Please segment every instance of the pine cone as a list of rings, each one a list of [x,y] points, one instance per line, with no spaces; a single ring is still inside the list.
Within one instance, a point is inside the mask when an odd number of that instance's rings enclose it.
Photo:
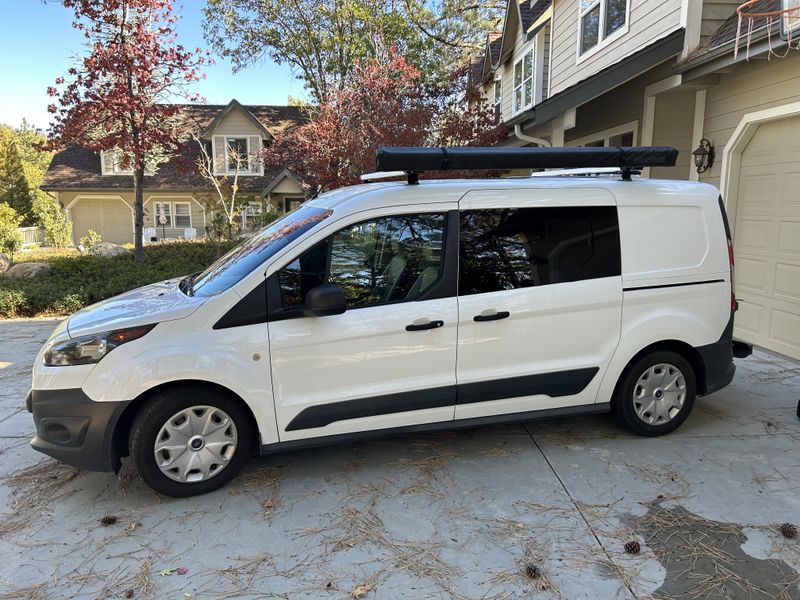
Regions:
[[[633,540],[628,542],[624,545],[624,549],[626,553],[631,554],[639,554],[641,550],[640,544],[637,540]]]
[[[536,579],[540,576],[540,572],[538,567],[534,564],[529,562],[525,566],[523,571],[526,577],[530,579]]]
[[[798,527],[791,523],[783,523],[780,528],[782,535],[787,538],[792,539],[796,538],[798,533]]]

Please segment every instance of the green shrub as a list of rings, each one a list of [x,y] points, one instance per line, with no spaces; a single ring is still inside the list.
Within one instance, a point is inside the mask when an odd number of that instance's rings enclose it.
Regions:
[[[0,252],[9,254],[12,261],[16,252],[21,248],[24,241],[23,234],[17,230],[23,219],[11,206],[4,202],[0,202]]]
[[[38,261],[45,257],[52,270],[51,276],[44,279],[16,279],[0,276],[0,317],[9,317],[70,314],[82,307],[147,284],[184,275],[202,270],[233,246],[232,242],[183,241],[144,246],[145,259],[142,264],[137,265],[130,256],[104,257],[64,250],[42,250],[32,253]]]
[[[26,298],[24,293],[19,290],[8,290],[0,289],[0,317],[16,317],[22,308],[26,303]]]
[[[80,237],[79,244],[83,251],[88,251],[92,249],[95,245],[102,241],[101,235],[93,230],[89,229],[86,236]]]
[[[54,247],[60,248],[72,245],[72,223],[67,217],[66,212],[61,209],[57,202],[48,197],[43,195],[34,199],[33,206],[33,210],[45,231],[45,238],[48,244]]]

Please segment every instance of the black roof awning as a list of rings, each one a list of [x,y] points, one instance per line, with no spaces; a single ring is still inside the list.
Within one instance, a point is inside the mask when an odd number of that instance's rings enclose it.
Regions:
[[[669,147],[583,147],[573,148],[559,147],[553,148],[531,147],[516,148],[502,147],[382,147],[377,150],[376,167],[378,171],[396,171],[417,172],[443,170],[492,170],[607,167],[627,169],[661,166],[675,166],[679,150]]]

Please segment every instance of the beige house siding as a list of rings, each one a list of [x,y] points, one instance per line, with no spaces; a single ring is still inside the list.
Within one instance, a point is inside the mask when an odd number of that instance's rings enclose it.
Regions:
[[[700,28],[701,44],[720,28],[727,19],[734,13],[736,9],[744,0],[703,0],[701,19],[701,30]]]
[[[579,61],[578,56],[578,28],[579,0],[567,0],[554,3],[552,44],[551,85],[549,92],[552,96],[568,88],[578,82],[638,51],[681,27],[681,0],[630,0],[630,9],[628,21],[628,31],[608,44],[601,43],[599,49],[594,53]]]
[[[544,46],[543,65],[542,88],[542,100],[547,99],[549,94],[551,51],[551,25],[548,23],[539,34],[544,37],[543,48]]]
[[[156,237],[174,239],[183,238],[185,234],[185,227],[162,227],[159,223],[158,214],[156,208],[157,203],[164,203],[172,206],[176,203],[190,204],[190,227],[195,229],[197,237],[204,236],[208,216],[201,197],[187,194],[163,192],[159,193],[145,194],[144,207],[145,211],[144,220],[144,228],[156,228]],[[173,215],[173,226],[174,224],[174,213]]]
[[[260,129],[243,113],[237,109],[232,109],[221,121],[214,130],[214,135],[241,136],[257,136],[261,137],[262,133]]]
[[[683,90],[663,94],[657,97],[653,126],[653,145],[674,147],[680,152],[675,167],[655,167],[650,170],[650,178],[685,179],[689,171],[689,164],[692,160],[691,153],[694,148],[692,139],[693,131],[693,119],[696,93],[692,90]]]
[[[715,147],[717,160],[711,170],[701,175],[701,180],[720,187],[722,182],[720,180],[722,163],[721,159],[726,145],[745,114],[793,102],[800,101],[800,53],[790,53],[786,58],[780,59],[774,58],[770,61],[758,60],[740,63],[732,73],[723,76],[720,84],[707,89],[704,129],[704,137],[708,138]]]
[[[634,143],[641,143],[643,113],[644,101],[644,93],[647,86],[672,74],[669,64],[663,64],[621,86],[609,91],[598,98],[577,108],[575,127],[565,131],[565,145],[569,145],[576,140],[586,138],[602,131],[635,121],[637,122],[637,129]]]

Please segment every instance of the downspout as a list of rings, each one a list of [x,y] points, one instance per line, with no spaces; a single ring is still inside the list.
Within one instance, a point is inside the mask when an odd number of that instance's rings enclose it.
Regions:
[[[528,136],[522,133],[522,129],[520,124],[515,124],[514,129],[514,133],[516,137],[522,141],[534,143],[541,147],[551,147],[551,143],[543,138],[539,138]]]

